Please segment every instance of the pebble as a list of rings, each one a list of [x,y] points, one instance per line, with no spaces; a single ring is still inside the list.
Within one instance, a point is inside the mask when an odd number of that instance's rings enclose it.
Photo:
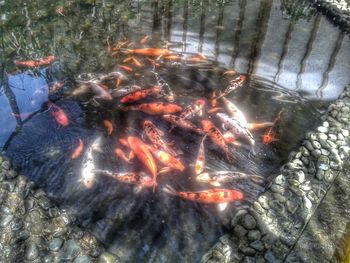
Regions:
[[[289,201],[289,199],[286,203],[287,210],[292,214],[293,214],[297,211],[298,207],[298,203],[294,201]]]
[[[12,179],[16,177],[17,177],[18,173],[14,170],[11,170],[6,173],[8,174],[6,174],[8,179]]]
[[[321,155],[321,151],[318,149],[315,150],[310,153],[316,158],[317,158]]]
[[[282,174],[278,175],[274,180],[274,183],[278,185],[285,185],[286,183],[286,179],[284,175]]]
[[[86,256],[88,255],[84,255],[79,257],[78,257],[72,262],[75,263],[91,263],[93,262],[90,257]]]
[[[285,190],[285,188],[281,186],[276,184],[272,184],[270,188],[271,191],[275,193],[283,193]]]
[[[310,141],[306,140],[308,141],[304,141],[303,145],[306,147],[308,151],[312,152],[314,149]]]
[[[1,216],[0,227],[4,228],[8,226],[10,224],[14,217],[12,214],[9,214],[3,217],[2,218]]]
[[[281,203],[285,203],[287,200],[287,198],[278,193],[275,193],[274,196],[277,201]]]
[[[329,140],[334,141],[338,140],[337,139],[337,136],[334,134],[328,134]]]
[[[240,225],[236,225],[233,230],[234,234],[238,237],[241,238],[246,235],[248,231],[242,226]]]
[[[262,241],[258,240],[257,240],[253,242],[248,245],[253,248],[257,251],[258,251],[262,252],[264,249],[264,245]]]
[[[343,136],[348,137],[349,137],[350,133],[350,131],[345,129],[343,129],[342,132]]]
[[[323,180],[324,174],[324,170],[320,169],[318,169],[316,174],[316,178],[319,180]]]
[[[26,258],[28,260],[32,261],[36,259],[39,255],[39,252],[37,247],[35,243],[34,242],[30,242],[26,249],[25,259]]]
[[[300,171],[296,171],[294,174],[295,178],[299,183],[303,183],[305,180],[305,173],[303,171],[299,170]]]
[[[252,256],[255,255],[256,251],[252,248],[245,245],[240,244],[239,246],[239,250],[244,253],[244,254],[248,256]]]
[[[321,126],[317,128],[317,132],[318,131],[321,133],[327,133],[328,132],[328,128],[323,126]]]
[[[321,149],[321,145],[318,141],[314,140],[313,142],[312,140],[312,144],[315,149]]]
[[[261,235],[260,231],[256,230],[252,230],[248,232],[248,240],[252,241],[259,240],[260,240],[261,236]]]
[[[9,170],[11,166],[10,162],[8,161],[4,161],[4,163],[3,161],[1,165],[2,169],[7,170]]]
[[[82,250],[79,245],[77,241],[71,239],[67,241],[66,242],[64,248],[63,254],[61,256],[62,259],[66,261],[73,260]]]
[[[310,154],[307,148],[303,146],[302,147],[301,145],[300,150],[303,156],[307,157],[311,155]]]
[[[261,195],[258,199],[258,201],[260,204],[264,209],[268,209],[270,208],[268,204],[268,199],[265,195]]]
[[[115,263],[119,262],[119,261],[118,257],[108,252],[103,252],[99,257],[97,263]]]
[[[254,217],[249,214],[245,215],[244,215],[241,220],[241,224],[242,224],[244,228],[249,229],[247,230],[253,229],[255,228],[257,224],[256,223],[256,219],[255,221]]]
[[[49,249],[52,251],[56,252],[62,247],[63,241],[62,239],[58,238],[54,238],[54,240],[53,238],[49,244]]]

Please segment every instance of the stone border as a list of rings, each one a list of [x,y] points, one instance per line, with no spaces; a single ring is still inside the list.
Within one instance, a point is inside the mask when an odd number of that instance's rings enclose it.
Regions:
[[[18,175],[16,171],[11,168],[11,163],[5,156],[0,156],[0,262],[14,263],[21,262],[50,262],[57,263],[62,262],[85,263],[95,262],[102,263],[115,263],[120,261],[116,256],[106,252],[93,235],[77,227],[75,223],[75,218],[65,210],[60,210],[52,204],[42,189],[37,189],[34,183],[22,175]]]
[[[292,152],[289,157],[289,161],[281,168],[281,174],[276,177],[264,193],[260,195],[250,208],[239,210],[232,221],[233,232],[220,238],[219,242],[203,256],[201,262],[205,263],[222,262],[301,262],[291,257],[286,258],[300,237],[308,222],[336,178],[348,162],[350,154],[350,148],[348,143],[350,132],[350,83],[344,90],[339,99],[330,105],[324,121],[315,132],[309,132],[297,152]]]
[[[329,17],[332,22],[338,26],[344,31],[347,33],[350,33],[350,5],[344,0],[310,0],[310,1],[314,7],[315,6],[318,10],[322,12]]]

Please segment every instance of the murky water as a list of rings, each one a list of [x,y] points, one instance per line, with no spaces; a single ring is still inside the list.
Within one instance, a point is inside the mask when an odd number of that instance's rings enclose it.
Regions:
[[[237,207],[249,204],[263,191],[270,178],[277,174],[280,166],[287,157],[288,152],[296,147],[306,132],[314,128],[320,121],[320,115],[329,101],[336,98],[349,80],[350,43],[348,37],[339,32],[322,17],[303,7],[302,2],[294,6],[283,1],[217,1],[154,1],[150,4],[137,1],[125,1],[121,4],[115,4],[111,1],[92,3],[85,1],[64,2],[62,10],[46,1],[34,1],[25,5],[7,4],[0,6],[2,38],[2,81],[0,101],[0,144],[22,172],[43,187],[60,207],[68,209],[76,214],[79,223],[91,229],[110,251],[118,254],[124,262],[197,262],[205,251],[224,233],[230,230],[230,221]],[[69,96],[77,85],[78,77],[111,72],[124,57],[112,58],[106,48],[124,36],[136,42],[146,35],[150,37],[148,46],[156,47],[167,46],[170,50],[184,54],[202,53],[209,58],[207,63],[191,64],[166,63],[157,71],[169,84],[176,95],[176,102],[184,106],[199,98],[209,98],[212,91],[225,87],[230,77],[223,77],[223,71],[233,68],[249,77],[245,86],[228,96],[246,115],[250,122],[272,121],[282,109],[283,117],[278,127],[278,141],[266,146],[260,141],[265,129],[252,132],[256,141],[256,154],[250,154],[249,147],[241,147],[234,150],[235,163],[229,164],[220,150],[210,143],[205,143],[209,170],[235,170],[261,175],[267,179],[261,185],[247,180],[226,185],[244,192],[245,200],[231,204],[224,212],[219,212],[214,205],[202,205],[167,195],[160,189],[168,183],[176,189],[191,191],[210,188],[210,186],[196,182],[191,168],[202,136],[176,128],[169,134],[170,126],[159,118],[142,113],[118,110],[116,104],[96,102]],[[184,173],[159,176],[159,186],[155,193],[146,189],[136,194],[134,187],[119,183],[108,177],[99,176],[92,189],[86,189],[80,179],[84,156],[72,161],[70,157],[81,139],[87,147],[100,136],[102,151],[94,153],[96,168],[123,171],[140,168],[117,159],[114,152],[119,137],[130,134],[142,136],[142,121],[146,118],[152,120],[183,153],[182,159],[187,168]],[[40,70],[17,70],[12,61],[40,58],[53,53],[59,60]],[[129,74],[128,84],[137,84],[146,87],[156,84],[150,64]],[[58,126],[46,104],[49,99],[53,101],[67,113],[71,124],[67,127]],[[103,125],[105,119],[112,120],[116,128],[112,135],[108,136]],[[64,81],[64,87],[55,92],[49,89],[57,81]]]

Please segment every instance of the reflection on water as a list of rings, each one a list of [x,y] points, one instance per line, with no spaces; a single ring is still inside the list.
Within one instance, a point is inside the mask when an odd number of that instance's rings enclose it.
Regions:
[[[246,114],[251,122],[272,121],[281,109],[284,113],[279,129],[279,141],[271,146],[260,143],[263,131],[254,132],[257,143],[257,155],[250,155],[245,147],[234,152],[238,162],[230,166],[214,147],[208,149],[208,168],[214,170],[236,169],[264,176],[268,179],[278,172],[278,168],[287,158],[286,154],[304,137],[304,133],[316,126],[320,120],[319,111],[328,100],[335,99],[350,80],[349,68],[350,52],[349,38],[333,28],[323,17],[306,15],[289,1],[208,1],[152,1],[151,6],[148,2],[130,1],[116,4],[112,1],[92,4],[87,1],[67,1],[59,11],[47,1],[37,0],[23,6],[13,1],[0,7],[2,37],[1,56],[2,65],[0,106],[0,144],[23,172],[47,191],[61,207],[66,207],[75,212],[81,224],[91,229],[110,251],[117,253],[123,261],[136,262],[147,259],[148,262],[196,262],[221,234],[228,232],[232,215],[237,207],[251,203],[266,186],[250,182],[232,185],[246,193],[246,201],[232,205],[220,215],[214,207],[196,204],[175,198],[160,191],[135,193],[131,187],[118,183],[110,178],[100,178],[92,189],[85,189],[79,181],[80,158],[72,162],[69,157],[81,137],[88,146],[97,136],[102,138],[102,152],[96,154],[97,168],[115,170],[126,168],[114,156],[115,144],[120,135],[130,132],[140,133],[140,124],[147,115],[135,113],[122,113],[106,105],[79,102],[67,96],[76,86],[75,80],[83,73],[105,73],[114,70],[117,60],[107,55],[106,48],[124,36],[136,41],[146,35],[150,36],[149,46],[166,46],[175,51],[190,54],[200,52],[210,58],[210,63],[183,67],[171,62],[159,72],[174,90],[182,104],[186,105],[198,97],[209,97],[211,92],[226,85],[221,73],[228,67],[249,75],[249,83],[230,97]],[[193,160],[193,152],[197,151],[199,140],[194,134],[175,129],[170,138],[183,150],[187,166]],[[38,70],[16,71],[13,61],[43,57],[53,53],[59,60],[49,67]],[[52,100],[67,112],[72,123],[66,128],[57,126],[47,108],[47,99]],[[160,177],[160,185],[170,183],[178,189],[200,189],[198,183],[192,181],[187,170],[184,175],[177,177]],[[129,84],[154,84],[147,73],[153,68],[149,66],[134,74]],[[111,137],[106,136],[102,122],[107,116],[117,124],[116,133]],[[50,86],[62,81],[66,84],[57,92],[50,93]],[[163,131],[169,128],[165,123],[153,119]]]

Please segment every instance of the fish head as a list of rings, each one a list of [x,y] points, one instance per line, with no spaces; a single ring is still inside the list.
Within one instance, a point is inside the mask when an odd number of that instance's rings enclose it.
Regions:
[[[143,125],[144,129],[145,128],[152,125],[153,123],[149,120],[144,120]]]
[[[88,177],[90,178],[85,178],[83,179],[83,183],[86,188],[91,189],[93,187],[94,183],[94,182],[93,178]]]
[[[244,75],[240,75],[236,78],[238,82],[242,83],[246,80],[246,76]]]

